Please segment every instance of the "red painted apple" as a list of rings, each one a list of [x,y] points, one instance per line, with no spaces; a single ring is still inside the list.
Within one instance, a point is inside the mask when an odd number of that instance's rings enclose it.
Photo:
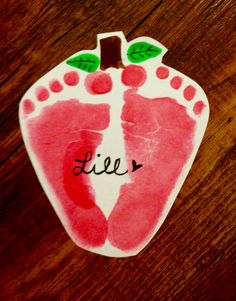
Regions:
[[[94,252],[112,257],[123,257],[137,254],[151,239],[163,222],[187,175],[198,149],[207,124],[209,109],[206,96],[198,84],[179,72],[162,64],[162,58],[166,51],[164,46],[152,39],[145,37],[141,37],[128,43],[121,32],[98,35],[98,47],[92,51],[81,51],[56,67],[34,84],[26,93],[20,103],[19,116],[22,133],[28,153],[37,175],[51,203],[68,233],[77,245]]]

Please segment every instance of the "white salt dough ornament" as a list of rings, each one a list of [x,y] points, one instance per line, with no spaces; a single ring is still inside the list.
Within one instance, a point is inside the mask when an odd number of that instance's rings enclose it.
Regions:
[[[208,121],[209,109],[207,98],[201,87],[187,76],[163,64],[161,59],[168,49],[152,38],[142,37],[127,42],[122,32],[98,34],[97,48],[91,51],[80,51],[60,64],[36,82],[25,94],[20,103],[19,112],[20,125],[26,148],[39,180],[58,216],[73,241],[80,247],[99,254],[114,257],[125,257],[135,255],[143,249],[155,234],[165,219],[190,169],[200,144]]]

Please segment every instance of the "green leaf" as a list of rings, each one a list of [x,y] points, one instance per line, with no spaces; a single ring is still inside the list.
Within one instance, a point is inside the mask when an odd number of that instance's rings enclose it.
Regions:
[[[67,64],[76,68],[90,73],[96,71],[100,63],[100,61],[98,57],[96,55],[88,53],[85,53],[72,58],[66,61]]]
[[[156,46],[146,42],[137,42],[133,44],[128,48],[128,52],[127,55],[129,60],[134,63],[139,63],[151,58],[153,58],[161,54],[162,50],[162,49]]]

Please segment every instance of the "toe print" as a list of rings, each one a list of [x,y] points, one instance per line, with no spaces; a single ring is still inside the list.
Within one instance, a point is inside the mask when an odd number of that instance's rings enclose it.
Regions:
[[[197,90],[197,89],[194,85],[190,84],[186,84],[183,79],[183,76],[173,75],[169,82],[170,86],[172,89],[182,91],[182,95],[181,95],[177,93],[175,97],[181,98],[190,103],[197,99],[196,98],[199,91],[201,94],[201,89]],[[168,79],[170,74],[171,77],[172,75],[169,69],[165,66],[159,66],[156,71],[156,77],[162,81]],[[196,115],[200,115],[203,111],[206,106],[206,104],[202,101],[196,101],[192,109],[195,114]]]
[[[29,99],[25,99],[22,101],[23,107],[23,111],[25,115],[27,115],[33,112],[35,108],[35,106],[33,102]]]
[[[156,71],[156,74],[159,79],[164,79],[168,78],[169,74],[169,70],[165,67],[161,67],[163,66],[159,67],[158,67]]]
[[[69,86],[76,86],[79,82],[79,76],[77,72],[75,71],[69,71],[71,72],[67,72],[64,76],[64,80],[65,84],[67,84]]]
[[[196,89],[191,85],[187,86],[184,90],[183,95],[184,93],[184,97],[187,101],[191,101],[194,97],[196,92]]]
[[[50,81],[49,85],[50,89],[52,92],[57,93],[61,92],[63,90],[63,86],[62,85],[57,79],[54,79]]]
[[[44,101],[48,99],[49,97],[49,91],[47,90],[48,89],[42,86],[38,86],[40,87],[37,87],[35,92],[37,97],[37,100],[40,101]]]
[[[107,74],[103,72],[95,72],[91,74],[90,74],[86,77],[85,84],[85,86],[87,90],[90,94],[105,94],[111,91],[112,87],[112,81],[111,77]]]
[[[200,115],[202,112],[205,106],[204,102],[202,101],[197,101],[194,105],[193,110],[196,115]]]
[[[175,76],[171,79],[170,84],[173,89],[174,89],[178,90],[181,86],[182,82],[182,78],[178,76]]]
[[[207,124],[209,109],[207,98],[200,86],[188,77],[162,63],[162,58],[167,50],[163,45],[148,37],[144,37],[128,42],[120,32],[98,35],[98,47],[92,51],[79,52],[56,67],[41,79],[26,92],[19,106],[20,125],[26,148],[41,184],[67,232],[78,246],[99,254],[115,257],[124,257],[134,255],[143,249],[160,227],[168,213],[190,169],[204,133]]]
[[[145,83],[146,79],[146,72],[144,68],[140,66],[134,65],[129,65],[123,70],[122,75],[122,81],[124,85],[131,87],[139,87],[143,85]]]

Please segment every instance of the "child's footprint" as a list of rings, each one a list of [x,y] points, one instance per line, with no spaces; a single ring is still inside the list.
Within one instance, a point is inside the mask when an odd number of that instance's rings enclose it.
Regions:
[[[107,222],[105,217],[100,208],[96,205],[94,193],[91,187],[89,176],[84,174],[79,177],[74,176],[72,172],[73,168],[76,164],[75,160],[78,156],[78,152],[84,152],[89,147],[90,151],[95,152],[102,140],[102,135],[101,131],[105,129],[109,126],[109,104],[88,104],[82,103],[77,99],[66,99],[59,101],[63,90],[69,89],[73,86],[78,88],[78,73],[73,71],[64,75],[64,85],[59,80],[54,79],[49,82],[50,92],[45,86],[33,87],[26,93],[31,94],[32,100],[28,98],[22,101],[20,112],[23,134],[32,161],[37,172],[42,185],[48,193],[53,205],[64,224],[65,227],[76,242],[83,247],[97,247],[104,244],[107,233]]]
[[[129,84],[133,87],[124,93],[125,103],[121,117],[125,140],[127,161],[131,162],[133,157],[144,165],[141,171],[131,174],[132,182],[121,187],[120,195],[108,221],[108,238],[113,245],[125,251],[129,251],[133,249],[139,249],[143,242],[149,240],[164,219],[171,205],[168,201],[171,194],[176,194],[183,181],[183,173],[187,172],[199,145],[196,135],[202,136],[204,124],[200,114],[205,110],[208,115],[208,102],[202,89],[188,78],[167,67],[160,65],[156,71],[156,78],[150,76],[150,80],[156,81],[157,89],[163,97],[149,98],[137,93],[138,88],[143,84],[143,77],[140,72],[140,81],[130,84],[126,79],[125,84]],[[122,73],[130,72],[131,82],[132,67]],[[168,97],[165,91],[170,91],[172,97]],[[162,84],[165,79],[165,85]],[[165,88],[170,85],[169,89]]]

